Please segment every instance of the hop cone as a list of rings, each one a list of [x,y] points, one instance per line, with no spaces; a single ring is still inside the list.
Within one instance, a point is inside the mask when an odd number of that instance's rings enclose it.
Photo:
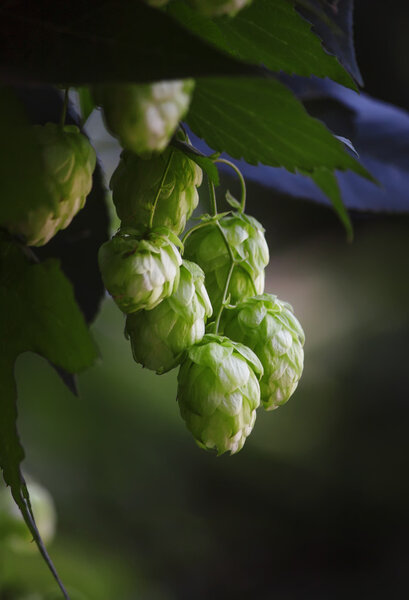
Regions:
[[[152,210],[156,200],[156,205],[153,222],[153,226],[165,226],[178,235],[182,232],[188,219],[198,204],[198,194],[196,186],[200,185],[202,181],[202,170],[183,153],[172,148],[168,148],[161,154],[149,159],[143,159],[128,151],[122,153],[121,160],[111,179],[111,187],[113,191],[113,198],[118,215],[123,225],[148,227]]]
[[[260,382],[261,398],[264,408],[270,410],[277,408],[286,402],[295,390],[303,371],[303,354],[304,334],[300,324],[294,315],[290,305],[279,300],[274,295],[264,294],[259,296],[245,300],[235,307],[228,307],[223,310],[221,321],[221,329],[225,335],[236,341],[244,344],[253,350],[260,360],[264,369],[264,374]]]
[[[149,155],[153,152],[161,152],[165,148],[176,129],[180,120],[185,116],[189,106],[194,86],[194,80],[188,79],[177,81],[164,81],[151,84],[116,84],[96,86],[93,91],[95,102],[103,107],[105,121],[108,128],[114,136],[118,137],[122,146],[140,155]]]
[[[110,240],[104,243],[99,250],[99,265],[105,287],[123,312],[130,313],[143,309],[150,310],[154,308],[165,298],[171,295],[178,287],[181,261],[181,256],[175,245],[176,240],[172,233],[164,228],[159,228],[142,235],[135,230],[130,229],[121,231]]]
[[[179,285],[170,297],[162,301],[157,307],[150,311],[141,311],[127,316],[126,333],[129,336],[135,361],[152,370],[162,373],[175,366],[183,351],[201,340],[204,336],[206,319],[212,314],[212,308],[204,284],[204,275],[202,270],[196,265],[187,261],[183,261],[180,271]]]
[[[43,126],[37,125],[33,128],[43,160],[43,171],[41,175],[44,179],[46,185],[55,199],[56,209],[51,211],[40,203],[31,209],[28,204],[26,218],[21,222],[8,224],[8,229],[11,233],[23,236],[27,244],[31,246],[41,246],[47,243],[59,230],[67,227],[80,209],[84,206],[86,198],[92,187],[92,175],[96,162],[96,156],[94,150],[85,136],[81,134],[78,128],[72,125],[62,127],[54,123],[48,123]]]
[[[226,15],[233,16],[251,2],[253,0],[190,0],[190,3],[201,13],[211,17],[215,16]]]
[[[35,544],[31,544],[32,536],[12,496],[10,488],[5,487],[3,483],[0,487],[0,547],[7,546],[18,552],[28,552],[37,550]],[[55,534],[56,522],[56,514],[53,500],[48,491],[38,484],[33,482],[29,482],[28,487],[30,495],[31,504],[38,529],[42,538],[45,543],[51,542]]]
[[[199,343],[189,349],[180,369],[178,377],[178,398],[181,414],[198,445],[205,449],[215,448],[219,454],[229,451],[232,455],[239,451],[253,428],[256,416],[256,410],[260,402],[260,392],[258,376],[262,374],[262,364],[250,349],[218,335],[208,334]]]
[[[235,259],[242,262],[235,265],[228,290],[231,304],[239,302],[244,298],[263,293],[264,289],[264,270],[269,260],[268,247],[264,237],[264,229],[254,218],[238,213],[232,213],[234,215],[223,217],[219,222],[232,249]],[[207,226],[192,233],[186,240],[184,257],[197,263],[205,271],[206,286],[215,314],[221,305],[225,285],[231,263],[231,259],[222,235],[215,222],[210,222]]]

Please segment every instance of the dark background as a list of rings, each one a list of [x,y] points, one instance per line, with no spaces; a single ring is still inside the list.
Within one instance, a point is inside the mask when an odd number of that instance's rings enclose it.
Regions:
[[[159,377],[135,365],[123,334],[123,317],[108,298],[92,328],[101,353],[101,362],[79,378],[80,398],[74,397],[42,359],[26,354],[18,362],[20,432],[28,457],[23,467],[53,493],[59,517],[58,534],[50,549],[62,577],[78,600],[273,599],[403,598],[408,594],[408,551],[409,381],[408,355],[409,333],[409,219],[403,215],[386,217],[353,213],[355,241],[348,245],[342,227],[330,209],[303,201],[284,198],[253,184],[249,188],[248,212],[264,223],[271,253],[266,290],[291,303],[306,332],[304,376],[289,404],[272,413],[259,413],[254,431],[238,456],[217,458],[198,449],[177,412],[175,372]],[[367,94],[409,108],[409,6],[403,3],[357,0],[356,5],[356,50]],[[54,589],[49,573],[36,552],[28,556],[7,553],[0,564],[0,599],[41,600]],[[223,181],[234,191],[235,182]]]

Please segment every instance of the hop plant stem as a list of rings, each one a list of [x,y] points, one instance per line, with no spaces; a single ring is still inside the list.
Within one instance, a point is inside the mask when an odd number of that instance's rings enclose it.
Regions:
[[[213,161],[216,163],[220,163],[225,164],[233,169],[237,175],[240,181],[241,191],[241,199],[240,203],[241,205],[240,212],[244,214],[246,202],[246,186],[244,178],[241,172],[237,166],[229,160],[220,158],[217,158]]]
[[[227,299],[228,291],[232,274],[236,263],[233,253],[232,249],[224,232],[218,221],[217,226],[222,236],[229,254],[230,259],[231,263],[226,280],[223,293],[222,300],[220,308],[216,317],[214,328],[214,333],[217,335],[221,316]]]

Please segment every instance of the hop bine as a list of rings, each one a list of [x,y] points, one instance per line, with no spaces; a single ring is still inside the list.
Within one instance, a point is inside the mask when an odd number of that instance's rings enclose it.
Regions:
[[[265,372],[260,380],[261,400],[266,410],[272,410],[285,403],[296,389],[303,370],[303,346],[305,338],[304,333],[300,324],[294,315],[292,308],[288,303],[280,301],[276,296],[265,294],[246,300],[235,306],[225,308],[221,317],[220,328],[224,335],[251,348],[261,361]]]
[[[200,342],[187,350],[185,359],[182,363],[178,377],[178,399],[181,415],[199,446],[205,449],[216,449],[219,455],[227,451],[233,454],[239,451],[243,446],[254,425],[256,417],[256,410],[260,402],[260,390],[258,380],[263,371],[261,363],[250,349],[227,338],[212,334],[206,334]]]
[[[126,334],[130,340],[135,361],[152,370],[162,373],[176,366],[180,360],[183,352],[203,338],[205,331],[206,320],[212,313],[212,309],[204,283],[204,273],[196,264],[187,261],[183,261],[180,271],[179,285],[170,297],[165,299],[155,309],[148,311],[141,311],[128,315],[126,323]]]

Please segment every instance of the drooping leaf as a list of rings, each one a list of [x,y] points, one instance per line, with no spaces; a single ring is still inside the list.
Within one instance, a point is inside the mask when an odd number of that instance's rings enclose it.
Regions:
[[[119,3],[113,0],[101,3],[93,9],[81,0],[71,0],[67,10],[67,3],[60,0],[51,3],[47,1],[12,0],[0,8],[0,38],[2,42],[2,50],[0,60],[0,80],[7,83],[26,82],[79,85],[101,82],[131,82],[154,81],[214,74],[221,75],[251,73],[254,69],[230,56],[192,34],[166,14],[150,7],[140,0],[130,0]]]
[[[347,233],[347,237],[350,242],[353,238],[353,231],[351,222],[347,211],[343,203],[339,185],[335,174],[327,169],[316,169],[311,177],[317,185],[325,194],[330,200],[334,209],[344,226]]]
[[[407,191],[409,187],[409,112],[377,100],[363,93],[357,94],[329,81],[296,78],[292,86],[297,95],[304,103],[310,113],[319,118],[335,133],[348,137],[359,155],[359,160],[376,178],[378,185],[349,171],[338,171],[336,175],[345,207],[349,210],[389,214],[409,214],[409,199]],[[282,169],[262,166],[254,167],[242,161],[236,162],[246,177],[282,194],[326,204],[328,200],[322,190],[316,186],[310,178],[299,173],[294,174]],[[211,152],[196,138],[190,134],[193,142],[202,152]]]
[[[319,122],[308,115],[301,104],[284,85],[274,79],[222,79],[198,79],[192,104],[187,119],[189,126],[198,136],[203,138],[212,149],[226,153],[235,158],[242,159],[251,164],[261,163],[272,166],[282,166],[292,172],[298,169],[310,173],[319,168],[351,170],[365,177],[370,177],[367,171],[344,149],[342,144]]]
[[[51,260],[41,263],[32,263],[24,247],[18,245],[2,232],[0,239],[0,412],[0,464],[6,484],[10,485],[13,496],[39,549],[62,590],[64,597],[68,596],[47,553],[36,526],[31,510],[28,492],[20,468],[20,464],[24,457],[24,452],[17,433],[16,387],[13,374],[15,361],[22,352],[29,350],[37,353],[70,372],[80,371],[93,363],[97,355],[96,348],[90,336],[84,320],[75,302],[71,286],[61,271],[57,261]]]
[[[241,11],[234,18],[226,17],[212,19],[199,14],[195,9],[189,7],[186,3],[177,0],[168,4],[168,12],[197,35],[236,57],[257,64],[261,64],[274,71],[307,76],[314,74],[319,77],[328,77],[344,85],[354,88],[356,87],[352,79],[335,57],[324,50],[319,39],[311,30],[311,26],[297,13],[292,3],[287,0],[257,0]]]

